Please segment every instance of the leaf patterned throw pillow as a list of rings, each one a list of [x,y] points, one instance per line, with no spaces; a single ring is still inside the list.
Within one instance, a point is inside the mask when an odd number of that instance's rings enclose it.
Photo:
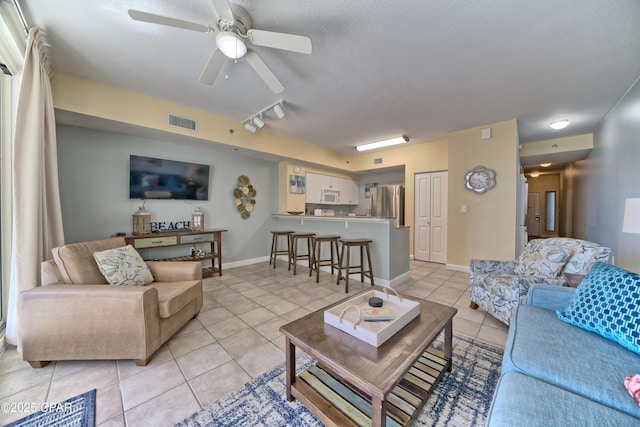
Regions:
[[[144,286],[154,281],[152,273],[140,255],[131,245],[127,246],[93,253],[99,269],[109,283],[112,285],[124,286],[125,285]]]
[[[554,245],[537,244],[527,246],[524,251],[517,260],[517,264],[514,270],[514,274],[553,277],[557,277],[560,272],[571,256],[570,250],[565,247]]]

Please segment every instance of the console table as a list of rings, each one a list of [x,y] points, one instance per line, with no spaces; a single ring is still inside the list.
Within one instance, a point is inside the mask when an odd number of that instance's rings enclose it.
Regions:
[[[151,260],[180,261],[210,261],[211,266],[203,266],[202,273],[204,277],[210,277],[217,273],[220,277],[222,274],[222,232],[226,232],[226,229],[210,229],[212,230],[196,231],[187,230],[179,231],[163,232],[144,235],[130,235],[125,237],[126,243],[131,245],[137,249],[149,249],[178,246],[206,244],[207,248],[204,256],[189,255],[158,259],[151,258]]]

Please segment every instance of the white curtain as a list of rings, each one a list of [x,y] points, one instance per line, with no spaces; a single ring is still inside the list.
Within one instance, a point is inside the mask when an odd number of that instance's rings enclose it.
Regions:
[[[38,28],[33,28],[29,31],[25,58],[18,98],[16,122],[13,145],[12,238],[11,270],[6,337],[7,343],[19,345],[19,316],[17,304],[19,292],[40,285],[40,262],[51,258],[51,249],[62,244],[64,240],[60,199],[59,195],[55,119],[50,82],[50,69],[44,45],[40,37]]]

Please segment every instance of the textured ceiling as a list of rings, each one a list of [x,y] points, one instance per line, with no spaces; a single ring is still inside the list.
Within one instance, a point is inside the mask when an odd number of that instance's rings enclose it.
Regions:
[[[46,0],[19,0],[29,24],[43,28],[54,69],[196,108],[240,122],[282,98],[286,103],[287,118],[280,120],[266,117],[267,126],[274,132],[351,154],[354,145],[401,134],[408,135],[414,143],[445,137],[448,132],[513,119],[519,122],[520,142],[524,142],[592,132],[640,75],[640,0],[424,0],[380,1],[307,0],[235,1],[251,14],[253,28],[306,35],[313,40],[313,54],[307,55],[263,47],[253,47],[287,88],[280,94],[274,95],[243,59],[227,61],[222,74],[211,87],[197,81],[215,45],[213,35],[133,21],[126,12],[131,8],[207,25],[214,25],[212,0],[112,0],[108,1]],[[547,125],[553,118],[569,117],[572,125],[562,131],[552,131]]]

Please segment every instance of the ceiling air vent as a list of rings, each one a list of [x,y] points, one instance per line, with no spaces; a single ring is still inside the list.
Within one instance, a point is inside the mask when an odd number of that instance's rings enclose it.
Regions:
[[[376,158],[373,160],[373,164],[376,165],[381,165],[383,163],[383,159],[381,158]]]
[[[192,131],[197,131],[197,121],[195,120],[183,117],[177,116],[173,114],[169,113],[169,125],[171,126],[189,130]]]

